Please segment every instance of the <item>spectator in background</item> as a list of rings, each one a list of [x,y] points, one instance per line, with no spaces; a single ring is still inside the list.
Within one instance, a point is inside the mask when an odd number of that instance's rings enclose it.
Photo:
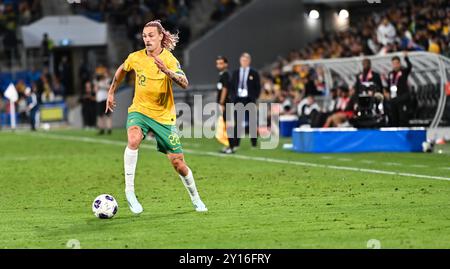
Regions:
[[[72,76],[68,56],[63,56],[59,64],[58,65],[58,71],[57,73],[58,79],[65,91],[69,93],[72,93],[71,82],[71,78]]]
[[[106,67],[103,63],[100,63],[95,69],[95,74],[98,75],[106,74],[108,71]]]
[[[50,84],[52,80],[52,76],[49,72],[49,70],[47,66],[44,66],[39,78],[36,82],[37,83],[37,87],[38,103],[40,103],[41,104],[44,100],[44,92],[49,92],[49,87],[51,88]]]
[[[284,91],[282,91],[278,96],[276,102],[280,104],[280,115],[295,115],[296,113],[296,105],[295,107],[294,101],[292,97],[288,92]]]
[[[388,75],[388,86],[390,97],[390,109],[391,113],[389,116],[390,126],[395,127],[406,127],[409,125],[408,110],[408,106],[410,99],[410,95],[408,83],[408,78],[412,69],[412,65],[408,57],[407,52],[404,52],[404,58],[407,64],[406,68],[402,67],[400,59],[397,55],[392,58],[392,71]]]
[[[333,88],[330,90],[330,94],[331,98],[328,102],[324,104],[322,109],[317,113],[313,113],[310,118],[311,120],[311,127],[316,128],[318,128],[323,127],[328,117],[337,111],[338,93],[338,88]]]
[[[271,69],[271,77],[273,84],[277,86],[276,88],[286,88],[286,87],[288,83],[286,76],[283,75],[282,72],[281,66],[277,66]]]
[[[316,69],[315,82],[316,88],[319,93],[323,95],[328,93],[327,90],[325,80],[325,74],[324,70],[322,66],[318,66]]]
[[[20,97],[23,97],[25,94],[26,85],[24,80],[22,79],[20,79],[15,85],[15,87]]]
[[[436,33],[432,32],[430,35],[430,38],[428,42],[428,51],[433,53],[440,54],[441,52],[441,50],[438,37]]]
[[[64,97],[65,95],[65,86],[61,83],[59,78],[56,76],[52,76],[52,78],[53,92],[56,98],[60,99]]]
[[[305,79],[306,83],[305,84],[305,96],[317,95],[321,95],[322,93],[323,92],[319,92],[316,85],[315,74],[311,71],[313,71],[312,69],[308,71],[308,72]]]
[[[355,108],[355,99],[356,97],[355,92],[352,88],[351,92],[346,86],[341,86],[338,90],[338,98],[336,106],[336,109],[334,113],[328,117],[323,127],[325,128],[332,127],[340,127],[351,118],[354,116]]]
[[[88,80],[84,82],[84,90],[81,98],[82,110],[83,124],[84,128],[95,128],[96,122],[96,116],[97,112],[96,107],[96,95],[93,89],[93,87],[92,82]]]
[[[98,135],[102,135],[106,133],[110,135],[112,132],[112,122],[111,111],[107,111],[105,114],[106,101],[108,96],[108,92],[110,84],[110,79],[106,71],[103,73],[98,73],[94,82],[94,88],[96,96],[97,108],[97,125],[99,130]]]
[[[30,123],[31,129],[32,131],[36,131],[36,127],[39,123],[39,107],[38,100],[36,92],[37,92],[37,88],[36,85],[33,85],[32,88],[26,88],[25,93],[27,105],[27,114],[29,114]]]
[[[390,20],[387,17],[383,18],[382,23],[378,26],[377,31],[377,38],[380,43],[384,46],[386,46],[394,43],[396,35],[396,31],[394,27],[389,21]]]
[[[325,113],[329,113],[331,114],[333,112],[337,109],[338,95],[338,89],[336,88],[332,88],[330,92],[331,99],[329,103],[325,106],[324,111]]]
[[[53,102],[55,98],[55,95],[53,91],[51,81],[50,81],[48,76],[43,75],[41,78],[41,85],[42,89],[38,91],[40,92],[41,90],[42,92],[40,95],[40,102]],[[51,80],[51,75],[50,78]]]
[[[19,4],[19,15],[20,13],[19,19],[19,23],[23,25],[28,24],[29,24],[32,18],[31,11],[28,1],[21,1]]]
[[[317,117],[320,111],[320,108],[315,99],[313,95],[307,95],[298,105],[297,110],[297,114],[299,118],[299,122],[300,126],[303,125],[308,124],[306,125],[311,125],[312,121],[313,118]]]
[[[250,54],[245,52],[241,55],[240,60],[240,68],[233,72],[230,87],[230,96],[232,101],[235,105],[240,104],[244,106],[251,103],[256,104],[257,99],[260,95],[261,87],[259,73],[254,69],[250,67],[251,62],[251,58]],[[237,111],[234,111],[234,123],[233,144],[231,145],[232,151],[239,147],[240,143],[240,134],[238,134],[238,125],[242,126],[241,122],[238,122]],[[257,138],[252,136],[251,143],[253,148],[256,148],[257,144]],[[254,119],[256,123],[257,119]],[[247,116],[245,117],[249,120]]]
[[[275,92],[275,86],[273,83],[272,79],[267,74],[263,76],[262,76],[261,80],[262,88],[261,94],[259,98],[259,101],[262,102],[270,102],[274,101],[276,93]]]
[[[49,38],[48,33],[44,33],[43,38],[41,44],[41,52],[43,64],[48,67],[50,65],[50,61],[54,44],[53,45],[53,40]]]
[[[85,85],[86,82],[91,80],[91,73],[88,66],[87,61],[84,59],[83,59],[79,67],[78,72],[79,82],[80,80],[81,85]]]

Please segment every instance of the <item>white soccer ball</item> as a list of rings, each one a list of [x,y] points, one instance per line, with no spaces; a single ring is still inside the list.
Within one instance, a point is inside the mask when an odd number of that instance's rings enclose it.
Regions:
[[[118,209],[118,205],[116,200],[112,195],[106,194],[102,194],[95,198],[95,199],[92,205],[92,209],[95,216],[101,219],[107,219],[111,218],[116,214]]]
[[[49,131],[51,127],[49,123],[43,123],[42,126],[43,130],[48,131]]]
[[[423,152],[428,153],[432,153],[434,148],[434,143],[432,142],[426,141],[422,143],[422,148]]]

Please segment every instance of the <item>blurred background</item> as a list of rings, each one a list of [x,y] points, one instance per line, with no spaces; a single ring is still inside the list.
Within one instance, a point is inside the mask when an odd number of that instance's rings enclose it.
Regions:
[[[393,97],[389,91],[389,73],[392,69],[392,56],[399,55],[402,66],[406,67],[403,51],[407,51],[413,67],[408,80],[409,94],[402,113],[407,120],[401,127],[430,127],[429,136],[448,138],[450,122],[449,48],[450,2],[443,0],[410,0],[390,1],[272,0],[71,0],[0,0],[0,127],[5,128],[29,128],[32,117],[38,115],[36,128],[50,128],[65,126],[88,129],[97,127],[96,94],[110,82],[115,70],[131,52],[142,49],[141,31],[146,22],[157,19],[171,32],[179,32],[180,41],[174,52],[190,80],[190,88],[186,91],[175,89],[175,101],[193,104],[193,96],[201,93],[204,103],[216,101],[218,72],[215,67],[217,55],[228,57],[230,72],[239,67],[239,58],[244,51],[252,56],[251,66],[259,72],[261,79],[259,101],[278,105],[279,114],[293,122],[292,128],[301,126],[320,127],[382,127],[400,125],[392,122],[388,116],[389,100]],[[133,96],[134,75],[130,73],[118,92],[119,105],[112,117],[112,126],[124,127],[127,108]],[[369,56],[373,70],[380,75],[380,81],[372,85],[360,85],[359,74],[363,72],[362,59]],[[7,98],[7,89],[12,84],[17,91],[17,100]],[[29,110],[34,103],[38,104],[39,114]],[[332,117],[338,112],[346,112],[347,118]],[[16,123],[11,122],[11,109],[16,115]],[[363,93],[370,92],[365,100]]]

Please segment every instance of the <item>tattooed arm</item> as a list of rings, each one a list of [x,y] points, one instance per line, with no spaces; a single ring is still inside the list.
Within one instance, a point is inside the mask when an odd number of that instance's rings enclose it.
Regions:
[[[177,84],[184,89],[186,89],[187,88],[189,84],[187,79],[185,75],[184,74],[180,74],[173,71],[166,67],[166,66],[162,61],[162,60],[157,57],[154,57],[155,61],[155,63],[160,70],[164,73],[173,81]]]
[[[126,72],[124,69],[123,65],[124,64],[120,65],[115,74],[111,83],[110,88],[108,92],[108,96],[106,104],[105,113],[107,113],[109,109],[112,113],[113,112],[113,108],[115,108],[116,104],[114,96],[115,92],[120,84],[124,78],[126,74]]]
[[[163,72],[177,84],[184,89],[186,89],[187,88],[189,84],[187,79],[185,75],[175,73],[174,71],[167,69],[167,71],[165,72]]]

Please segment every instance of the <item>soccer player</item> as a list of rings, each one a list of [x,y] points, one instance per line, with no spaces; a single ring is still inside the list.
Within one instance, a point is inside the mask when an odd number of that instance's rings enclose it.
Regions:
[[[174,49],[178,40],[178,36],[165,30],[158,19],[147,23],[144,27],[142,35],[146,48],[130,54],[123,64],[117,70],[110,87],[105,111],[112,111],[116,104],[114,97],[114,93],[128,71],[135,70],[135,93],[132,105],[128,109],[127,129],[128,143],[124,153],[125,185],[125,193],[131,211],[136,214],[142,213],[143,209],[135,195],[134,183],[136,166],[138,155],[138,149],[140,144],[150,130],[155,134],[158,150],[166,155],[179,175],[190,196],[192,202],[196,211],[203,212],[208,211],[198,193],[192,172],[185,162],[182,147],[175,124],[176,117],[172,86],[174,82],[184,89],[188,88],[188,81],[177,60],[170,51]]]

